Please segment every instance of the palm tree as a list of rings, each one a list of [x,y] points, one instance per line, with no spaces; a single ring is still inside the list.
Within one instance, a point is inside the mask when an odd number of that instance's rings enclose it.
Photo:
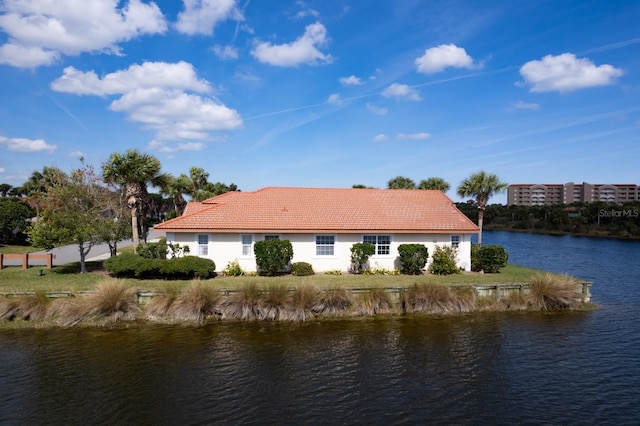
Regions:
[[[388,189],[415,189],[416,187],[415,182],[409,178],[402,176],[398,176],[386,182]]]
[[[421,180],[419,184],[418,189],[436,190],[442,190],[440,191],[445,192],[450,189],[450,185],[447,181],[442,178],[438,177],[431,177],[425,180]]]
[[[503,182],[494,174],[488,174],[483,171],[480,171],[463,180],[457,189],[457,193],[462,197],[472,196],[475,197],[478,210],[478,226],[480,230],[478,237],[478,244],[480,245],[482,241],[482,231],[484,214],[489,198],[496,193],[502,192],[507,189],[507,183]]]
[[[102,169],[104,182],[117,184],[123,187],[126,201],[131,213],[131,220],[134,251],[139,243],[139,217],[144,219],[148,210],[149,195],[147,189],[148,184],[159,188],[166,187],[169,179],[167,174],[161,173],[161,165],[159,160],[152,155],[141,153],[135,149],[129,149],[125,154],[117,153],[111,154],[109,161],[103,164]]]
[[[173,176],[169,175],[167,185],[161,189],[161,193],[170,197],[173,202],[176,216],[181,216],[184,207],[186,203],[183,195],[190,193],[191,182],[185,174],[180,174],[177,178]]]

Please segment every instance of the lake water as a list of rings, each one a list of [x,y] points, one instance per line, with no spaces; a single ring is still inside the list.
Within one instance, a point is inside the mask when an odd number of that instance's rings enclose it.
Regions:
[[[413,318],[322,321],[298,324],[246,323],[216,323],[201,327],[143,325],[121,330],[84,329],[0,330],[0,425],[49,424],[374,424],[640,424],[640,243],[603,239],[494,232],[485,232],[484,242],[505,245],[513,263],[567,273],[594,282],[592,301],[603,308],[594,312],[541,314],[523,313],[485,313],[446,318]]]

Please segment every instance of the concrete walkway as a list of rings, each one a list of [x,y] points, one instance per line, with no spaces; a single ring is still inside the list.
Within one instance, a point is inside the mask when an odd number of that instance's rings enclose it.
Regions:
[[[69,245],[49,250],[34,252],[38,254],[47,254],[52,253],[56,256],[53,262],[53,266],[57,266],[80,261],[80,253],[77,245]],[[94,261],[107,259],[110,255],[109,247],[106,243],[93,246],[87,256],[87,261]],[[150,229],[147,238],[147,242],[153,242],[165,235]],[[20,266],[22,261],[16,260],[5,260],[4,263],[7,266]],[[132,240],[126,240],[118,243],[118,249],[132,245]],[[37,266],[44,265],[45,261],[34,261],[38,263],[32,266]]]

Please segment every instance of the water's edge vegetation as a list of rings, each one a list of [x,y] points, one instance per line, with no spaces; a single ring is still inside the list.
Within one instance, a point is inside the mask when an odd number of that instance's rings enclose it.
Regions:
[[[237,285],[231,288],[212,284],[213,280],[197,280],[160,286],[152,290],[141,290],[139,286],[125,280],[103,277],[92,290],[53,293],[40,290],[29,292],[5,292],[0,298],[0,327],[65,327],[81,325],[98,326],[139,322],[179,323],[200,325],[212,321],[230,320],[241,321],[306,321],[325,318],[373,317],[383,315],[450,315],[491,311],[526,311],[591,310],[595,308],[582,282],[570,276],[539,272],[535,272],[527,282],[513,285],[495,284],[495,291],[486,291],[492,285],[476,285],[472,283],[443,284],[417,280],[411,285],[391,286],[395,277],[386,277],[387,286],[378,285],[384,281],[372,280],[373,286],[345,287],[336,282],[331,285],[318,279],[319,285],[308,279],[292,287],[284,280],[273,279],[265,283],[254,280],[237,281]],[[476,281],[482,281],[482,274],[476,274]]]

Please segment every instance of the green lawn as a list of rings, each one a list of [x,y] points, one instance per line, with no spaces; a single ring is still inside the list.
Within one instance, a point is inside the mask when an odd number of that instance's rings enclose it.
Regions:
[[[353,275],[346,273],[342,275],[329,275],[321,274],[305,277],[288,276],[274,277],[249,276],[243,277],[218,277],[205,281],[221,289],[234,289],[251,282],[261,286],[278,283],[291,288],[304,283],[316,285],[319,289],[335,287],[349,288],[394,287],[407,287],[417,283],[429,283],[447,285],[517,283],[526,282],[539,271],[534,269],[513,265],[509,265],[497,274],[464,273],[446,276],[425,275],[415,276],[397,275],[393,276],[385,275]],[[49,269],[37,266],[24,270],[17,266],[7,267],[0,271],[0,292],[41,292],[64,291],[76,292],[94,289],[96,284],[108,278],[107,274],[103,271],[101,262],[88,262],[89,274],[79,274],[79,263],[74,263]],[[181,287],[187,285],[189,281],[139,280],[127,279],[126,282],[140,289],[149,290],[160,290],[167,287]]]
[[[40,250],[39,248],[35,248],[31,246],[13,245],[0,245],[0,253],[5,254],[21,254],[34,252]]]

